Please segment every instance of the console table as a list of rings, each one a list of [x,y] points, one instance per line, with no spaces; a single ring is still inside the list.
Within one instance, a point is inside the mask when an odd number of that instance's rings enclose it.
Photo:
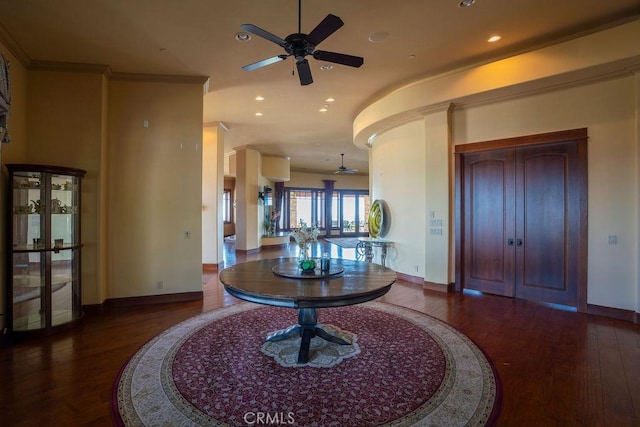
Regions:
[[[373,251],[373,247],[381,247],[381,265],[385,267],[385,263],[387,254],[387,247],[392,245],[392,241],[379,238],[361,237],[357,245],[356,250],[358,256],[363,256],[367,262],[372,262],[374,257]]]

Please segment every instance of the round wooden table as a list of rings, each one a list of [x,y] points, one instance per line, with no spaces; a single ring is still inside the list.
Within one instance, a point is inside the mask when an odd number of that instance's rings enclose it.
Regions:
[[[221,271],[220,279],[228,293],[240,299],[261,304],[298,309],[298,323],[284,330],[273,333],[267,337],[267,341],[278,341],[298,336],[302,338],[297,363],[308,363],[310,341],[313,337],[318,336],[328,341],[349,346],[351,343],[326,331],[318,322],[317,308],[346,306],[373,300],[387,293],[396,279],[396,272],[381,265],[358,261],[341,259],[331,259],[331,269],[327,272],[321,272],[318,268],[313,275],[303,274],[297,269],[297,258],[274,258],[236,264]]]

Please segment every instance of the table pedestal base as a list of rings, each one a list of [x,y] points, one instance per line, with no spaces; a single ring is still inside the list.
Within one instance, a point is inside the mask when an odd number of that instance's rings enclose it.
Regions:
[[[299,336],[302,337],[298,357],[297,364],[303,364],[308,363],[310,343],[312,338],[317,336],[325,340],[341,345],[351,345],[352,343],[340,337],[334,335],[325,330],[322,326],[317,324],[317,310],[314,308],[300,308],[298,314],[298,324],[283,330],[272,333],[267,336],[267,341],[279,341]]]

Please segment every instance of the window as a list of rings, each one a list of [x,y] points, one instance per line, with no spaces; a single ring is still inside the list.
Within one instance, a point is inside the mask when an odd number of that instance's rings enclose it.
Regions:
[[[368,191],[358,190],[334,190],[332,195],[331,216],[331,222],[330,226],[332,230],[337,230],[342,234],[365,235],[368,231],[368,214],[370,201]],[[325,190],[302,188],[285,188],[284,193],[283,213],[281,218],[283,226],[289,230],[299,227],[301,221],[309,225],[316,225],[321,229],[326,229],[325,218]]]
[[[233,222],[232,209],[232,197],[231,190],[225,189],[223,193],[223,219],[225,223],[229,223]]]
[[[300,226],[301,221],[309,225],[316,225],[320,228],[324,228],[324,190],[291,189],[285,189],[285,210],[287,214],[287,222],[289,230]]]

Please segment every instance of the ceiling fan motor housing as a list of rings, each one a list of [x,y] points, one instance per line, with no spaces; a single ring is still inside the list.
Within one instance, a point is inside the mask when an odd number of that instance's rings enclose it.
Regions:
[[[315,49],[315,45],[311,43],[308,39],[308,35],[301,33],[295,33],[286,37],[285,40],[287,43],[284,47],[285,51],[290,55],[294,56],[297,61],[304,59],[304,57],[313,53]]]

